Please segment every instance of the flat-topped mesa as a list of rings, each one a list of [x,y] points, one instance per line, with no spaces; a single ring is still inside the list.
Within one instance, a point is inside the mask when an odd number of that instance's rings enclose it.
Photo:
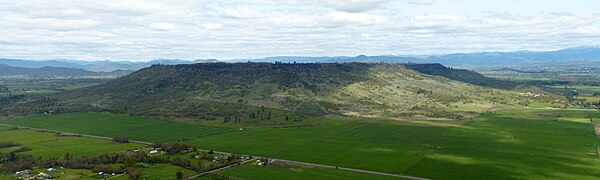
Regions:
[[[13,101],[3,104],[1,108],[17,113],[25,113],[38,110],[52,110],[56,112],[89,111],[108,111],[140,115],[193,117],[198,116],[246,116],[248,107],[266,107],[280,110],[313,115],[323,115],[332,114],[348,116],[389,118],[424,117],[458,119],[463,118],[465,112],[478,112],[493,105],[519,106],[530,101],[552,101],[548,99],[534,99],[530,97],[522,97],[516,92],[484,87],[496,85],[503,81],[488,78],[475,72],[444,67],[439,64],[397,64],[375,63],[199,63],[179,65],[153,65],[107,83],[52,95],[26,98],[17,102],[21,106],[15,106]],[[458,104],[465,109],[457,109]]]

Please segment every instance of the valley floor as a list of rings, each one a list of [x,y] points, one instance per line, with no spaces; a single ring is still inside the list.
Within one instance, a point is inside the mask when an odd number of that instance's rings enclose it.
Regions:
[[[253,127],[238,129],[196,125],[177,122],[125,116],[106,113],[84,113],[36,116],[20,119],[5,120],[1,123],[112,137],[123,136],[135,140],[157,142],[179,141],[205,149],[299,161],[435,179],[600,179],[600,155],[598,151],[599,143],[594,131],[593,122],[600,122],[600,111],[590,111],[546,109],[513,109],[484,114],[463,125],[457,126],[431,126],[407,122],[387,121],[332,121],[313,126],[283,128],[263,127]],[[304,177],[308,179],[337,178],[355,177],[359,179],[370,179],[358,174],[339,170],[297,165],[264,167],[251,164],[247,164],[220,172],[220,175],[244,179],[259,179],[263,177]]]

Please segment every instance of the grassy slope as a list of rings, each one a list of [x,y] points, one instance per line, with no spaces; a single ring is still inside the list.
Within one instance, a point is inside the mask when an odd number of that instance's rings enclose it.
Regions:
[[[269,177],[271,179],[280,179],[299,180],[312,179],[349,180],[353,179],[358,180],[373,180],[400,179],[398,178],[385,176],[360,173],[338,170],[313,167],[291,166],[293,167],[275,167],[273,166],[269,167],[247,164],[242,166],[237,167],[225,171],[220,174],[237,179],[244,180],[261,179],[265,179],[265,177]]]
[[[75,157],[88,156],[94,156],[109,152],[117,152],[142,147],[141,145],[135,144],[123,144],[115,143],[110,141],[83,137],[61,136],[57,136],[52,133],[48,133],[29,130],[2,130],[0,133],[0,141],[12,141],[19,144],[23,147],[31,148],[33,150],[24,152],[22,154],[30,154],[36,157],[41,157],[45,159],[55,157],[62,158],[66,152]],[[12,147],[7,148],[0,148],[0,152],[7,153],[15,149]]]
[[[112,137],[126,137],[137,140],[152,142],[162,142],[178,140],[188,138],[192,138],[226,130],[226,128],[186,124],[177,122],[147,118],[119,115],[108,113],[74,113],[72,114],[48,115],[41,115],[33,116],[21,119],[17,119],[2,121],[4,123],[33,127],[50,129],[78,133],[103,136]]]

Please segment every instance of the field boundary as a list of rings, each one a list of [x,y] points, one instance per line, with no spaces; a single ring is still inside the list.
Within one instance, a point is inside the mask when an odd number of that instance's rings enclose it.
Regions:
[[[250,156],[254,157],[251,160],[255,160],[257,158],[266,158],[271,160],[285,162],[295,164],[325,168],[333,169],[342,170],[361,173],[378,175],[395,177],[407,179],[418,180],[430,180],[426,178],[396,174],[374,171],[358,169],[342,167],[321,164],[304,162],[273,158],[249,155],[244,156]],[[108,137],[83,134],[61,131],[52,130],[46,129],[21,126],[0,123],[0,126],[16,127],[20,129],[24,129],[35,130],[45,132],[57,133],[62,134],[66,134],[66,133],[83,137],[95,138],[97,139],[112,140],[113,138]],[[212,173],[231,168],[235,166],[243,164],[249,162],[250,160],[240,163],[238,163],[220,168],[198,174],[189,178],[192,179],[203,176],[209,173]],[[151,145],[154,143],[147,142],[130,140],[129,142],[132,143],[147,145]],[[229,152],[213,151],[217,153],[229,155],[234,154]],[[208,150],[201,150],[204,151],[210,151]]]

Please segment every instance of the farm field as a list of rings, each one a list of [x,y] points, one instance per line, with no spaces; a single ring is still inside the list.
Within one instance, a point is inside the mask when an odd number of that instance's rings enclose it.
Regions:
[[[196,174],[196,172],[183,168],[180,167],[167,164],[159,164],[155,165],[151,165],[147,168],[142,169],[143,174],[142,178],[148,180],[172,180],[176,179],[175,173],[179,171],[183,173],[185,177],[188,177]],[[126,175],[116,177],[111,179],[118,180],[128,180],[128,176]]]
[[[600,103],[600,96],[597,96],[597,93],[600,93],[600,87],[598,86],[550,86],[546,87],[549,88],[555,91],[564,93],[567,92],[571,94],[575,94],[575,98],[591,103]],[[593,95],[596,94],[596,96]]]
[[[44,169],[36,168],[31,171],[32,176],[42,172],[51,175],[56,179],[70,179],[87,180],[91,180],[100,179],[95,175],[98,175],[90,170],[80,169],[59,169],[55,172],[51,173],[48,173],[44,167]],[[17,177],[10,175],[4,174],[0,174],[0,179],[18,179]]]
[[[598,111],[519,110],[486,114],[463,126],[455,127],[430,127],[359,122],[336,126],[289,129],[275,129],[271,128],[255,129],[239,132],[233,132],[191,140],[185,142],[204,148],[268,156],[278,158],[340,166],[438,179],[457,178],[479,178],[492,179],[501,177],[520,178],[569,178],[590,179],[599,178],[600,162],[596,149],[598,142],[588,117],[599,118]]]
[[[508,178],[561,179],[593,179],[600,178],[600,162],[597,148],[599,144],[590,121],[600,122],[600,111],[524,109],[513,109],[484,114],[462,125],[444,126],[433,126],[401,121],[362,121],[350,120],[313,126],[289,128],[256,127],[210,135],[183,141],[183,143],[206,149],[316,163],[337,166],[437,179],[504,179]],[[183,132],[175,132],[181,128],[193,129],[197,126],[175,122],[133,117],[103,113],[77,113],[62,115],[40,116],[2,121],[7,123],[82,133],[100,135],[115,133],[110,127],[121,129],[131,129],[137,136],[127,136],[134,140],[145,140],[144,136],[155,136],[153,131],[146,132],[133,127],[158,126],[165,131],[174,130],[172,136],[159,140],[186,139]],[[287,174],[290,169],[263,169],[247,176],[237,175],[241,179],[250,179],[261,174]],[[256,167],[243,167],[239,170],[233,169],[224,173],[236,177],[236,173],[242,173]],[[88,125],[93,122],[89,120],[76,121],[80,117],[93,117],[96,125]],[[219,130],[223,128],[199,126],[203,132],[208,132],[204,128]],[[319,175],[319,171],[311,169],[306,176]]]
[[[112,137],[126,137],[130,139],[151,142],[164,142],[196,137],[227,130],[227,128],[186,124],[177,122],[148,118],[120,115],[109,113],[74,113],[72,114],[48,115],[40,115],[28,117],[21,119],[6,120],[1,122],[16,125],[48,129],[85,134]]]
[[[128,143],[126,144],[121,144],[110,141],[84,137],[64,136],[59,136],[53,133],[41,132],[30,130],[9,130],[4,127],[0,131],[0,142],[7,142],[11,141],[21,145],[17,147],[12,147],[0,148],[0,153],[8,153],[11,151],[21,148],[29,148],[29,151],[22,152],[22,154],[29,154],[35,157],[40,157],[44,159],[55,158],[62,158],[67,151],[72,157],[94,156],[110,152],[116,152],[139,148],[143,146],[141,145]]]
[[[363,180],[385,180],[398,179],[400,178],[385,176],[368,174],[324,168],[315,167],[293,166],[288,166],[284,167],[278,166],[260,166],[252,164],[246,164],[241,166],[240,166],[220,172],[219,174],[228,177],[242,180],[255,179],[264,179],[264,177],[268,177],[272,179],[285,179],[294,180],[317,179],[329,179],[333,180],[335,179],[346,180],[350,179]]]

